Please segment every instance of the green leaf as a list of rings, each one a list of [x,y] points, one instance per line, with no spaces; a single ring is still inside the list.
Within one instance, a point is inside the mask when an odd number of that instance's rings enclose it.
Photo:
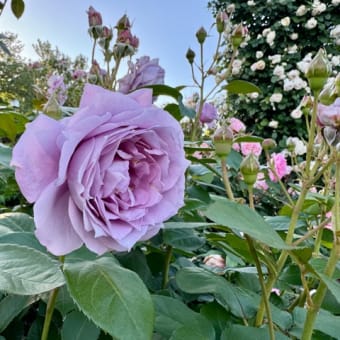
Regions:
[[[49,291],[64,284],[64,279],[60,267],[60,263],[54,260],[49,256],[32,248],[26,246],[10,244],[0,244],[0,289],[10,293],[21,295],[31,295],[38,294]]]
[[[327,287],[331,292],[337,301],[338,302],[340,303],[340,284],[334,280],[330,278],[326,275],[322,273],[318,272],[317,273],[317,274],[320,278],[326,285]]]
[[[156,312],[155,331],[167,339],[176,339],[180,340],[185,339],[195,339],[189,336],[189,329],[195,335],[197,339],[215,339],[215,333],[212,324],[202,315],[193,311],[180,301],[176,299],[165,296],[156,295],[152,296]],[[184,338],[183,335],[187,335]]]
[[[24,11],[25,7],[24,1],[22,0],[12,0],[11,3],[11,8],[13,13],[16,17],[18,20],[21,17]]]
[[[233,324],[231,326],[226,329],[223,333],[220,340],[239,339],[266,340],[270,339],[268,327],[266,326],[263,328],[258,328]],[[289,338],[282,334],[277,332],[275,332],[275,339],[278,340],[282,340],[289,339]]]
[[[3,167],[12,169],[11,165],[10,167],[10,162],[12,158],[12,148],[1,143],[0,144],[0,166],[4,166]]]
[[[287,231],[289,227],[290,221],[291,223],[291,218],[287,216],[265,216],[264,218],[266,222],[270,224],[275,230],[280,231]],[[295,230],[296,229],[301,228],[306,226],[306,222],[303,220],[298,220],[296,224]]]
[[[158,84],[156,85],[149,85],[145,86],[145,88],[149,88],[153,90],[153,96],[165,95],[173,98],[177,101],[180,97],[181,100],[182,96],[182,95],[178,89],[165,85]]]
[[[100,333],[100,329],[93,324],[85,315],[78,311],[74,311],[68,314],[67,314],[64,320],[62,329],[61,334],[62,340],[94,340],[98,339]]]
[[[182,222],[166,222],[164,225],[166,230],[167,229],[193,229],[198,228],[211,227],[216,225],[216,223],[202,222],[184,222],[180,221]]]
[[[260,88],[250,82],[242,80],[231,80],[227,85],[222,88],[226,90],[230,93],[237,94],[244,94],[256,92],[259,93],[261,92]]]
[[[163,233],[163,238],[165,243],[179,249],[186,251],[191,251],[196,250],[203,246],[205,242],[205,239],[198,236],[195,233],[192,229],[165,229]]]
[[[224,278],[207,271],[201,268],[193,267],[188,268],[183,268],[176,273],[176,283],[180,289],[187,293],[196,294],[204,294],[209,293],[214,295],[216,299],[220,304],[234,315],[241,318],[248,318],[253,317],[256,313],[258,305],[252,296],[248,295],[244,289],[233,285]]]
[[[170,113],[175,119],[179,121],[182,117],[178,104],[172,103],[168,104],[164,107],[164,110]]]
[[[13,295],[8,295],[0,301],[0,332],[4,331],[6,328],[16,316],[28,306],[36,301],[36,297],[29,296]]]
[[[46,248],[41,245],[37,239],[34,234],[26,232],[11,232],[3,235],[2,236],[0,232],[0,243],[2,244],[6,243],[7,244],[14,244],[26,246],[47,254],[46,249]]]
[[[28,215],[23,213],[19,213],[15,212],[16,213],[5,213],[0,215],[0,228],[6,228],[11,232],[33,232],[34,228],[35,228],[34,221],[32,217]]]
[[[71,296],[74,300],[82,312],[98,326],[111,335],[122,340],[138,339],[150,339],[152,335],[154,314],[152,300],[145,286],[137,274],[119,266],[112,258],[102,257],[94,261],[86,261],[75,263],[65,263],[64,270],[67,286]]]
[[[22,133],[25,129],[25,124],[29,121],[26,117],[21,114],[15,113],[13,112],[9,113],[5,112],[7,113],[0,113],[0,137],[7,137],[11,142],[15,142],[15,139],[17,135]]]
[[[203,214],[214,222],[238,231],[243,232],[255,239],[271,247],[282,249],[291,249],[292,247],[287,245],[270,225],[257,213],[245,205],[239,204],[218,196],[212,196],[214,202],[207,207]]]

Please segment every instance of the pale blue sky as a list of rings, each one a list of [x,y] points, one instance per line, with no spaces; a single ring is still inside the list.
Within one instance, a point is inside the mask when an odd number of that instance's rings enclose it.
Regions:
[[[185,58],[188,47],[198,52],[198,46],[196,42],[195,33],[200,26],[204,26],[207,32],[213,22],[213,18],[207,7],[208,0],[171,0],[167,1],[153,0],[64,0],[57,1],[38,0],[26,0],[26,9],[21,19],[17,20],[10,11],[9,2],[0,19],[0,31],[10,31],[18,34],[19,38],[25,45],[24,55],[34,60],[35,55],[31,45],[39,39],[51,41],[52,46],[58,46],[60,50],[70,56],[74,56],[80,53],[90,56],[91,41],[87,33],[88,24],[86,12],[90,5],[102,13],[104,25],[114,26],[119,18],[124,14],[128,15],[133,24],[132,32],[140,38],[140,47],[137,56],[148,55],[159,58],[161,66],[166,69],[166,83],[172,86],[187,85],[191,84],[190,68]],[[207,45],[207,57],[211,53],[216,36],[215,29],[211,29],[212,36]]]

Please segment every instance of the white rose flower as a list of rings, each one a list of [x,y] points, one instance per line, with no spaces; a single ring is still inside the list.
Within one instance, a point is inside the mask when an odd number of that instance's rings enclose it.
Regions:
[[[287,50],[289,54],[293,54],[297,52],[298,48],[299,47],[295,44],[291,46],[289,46]]]
[[[280,20],[281,25],[285,27],[288,27],[289,26],[291,21],[290,16],[289,18],[288,16]]]
[[[305,27],[308,29],[312,29],[316,27],[318,22],[317,21],[314,17],[312,18],[311,18],[306,22]]]
[[[332,0],[332,4],[336,6],[340,4],[340,0]]]
[[[279,103],[281,102],[283,97],[282,93],[273,93],[270,97],[270,99],[269,99],[271,103]]]
[[[307,149],[305,144],[303,141],[296,137],[288,137],[286,141],[287,147],[292,146],[294,147],[293,152],[297,155],[301,155],[305,154]]]
[[[278,78],[283,79],[285,78],[285,71],[283,66],[279,65],[275,66],[275,67],[273,71],[273,75],[277,76]]]
[[[302,79],[299,77],[296,78],[292,80],[294,88],[297,90],[303,89],[307,87],[307,82]]]
[[[265,62],[262,60],[260,60],[252,64],[250,68],[251,68],[252,71],[261,70],[263,70],[265,67]]]
[[[262,32],[262,36],[265,37],[267,36],[270,31],[271,33],[271,29],[269,28],[265,28]]]
[[[313,5],[312,15],[314,16],[319,14],[325,11],[327,8],[326,4],[322,3],[317,3],[316,6]]]
[[[298,38],[298,33],[293,33],[290,35],[290,39],[293,40],[297,40]]]
[[[228,13],[231,13],[235,11],[235,4],[231,3],[233,4],[228,5],[226,9]]]
[[[247,3],[248,6],[255,6],[256,5],[255,1],[251,0],[249,0]]]
[[[268,125],[269,127],[274,129],[278,128],[278,123],[279,125],[278,121],[274,120],[271,120]]]
[[[274,65],[275,64],[277,64],[281,62],[281,55],[279,54],[274,54],[276,55],[269,56],[268,59],[272,61],[270,62]]]
[[[259,59],[263,57],[263,52],[261,51],[257,51],[256,54],[256,58]]]
[[[331,63],[335,66],[336,66],[340,65],[340,57],[338,54],[337,56],[333,56],[331,59]]]
[[[255,99],[258,98],[259,94],[258,92],[251,92],[253,93],[249,93],[248,95],[251,99]]]
[[[298,119],[302,117],[303,113],[301,109],[297,108],[298,109],[294,109],[291,113],[290,116],[294,119]]]
[[[271,46],[273,45],[274,40],[276,36],[276,32],[275,31],[271,31],[267,34],[266,38],[266,42]]]
[[[290,91],[294,89],[294,86],[293,81],[286,78],[285,80],[284,78],[284,83],[283,85],[284,91]]]
[[[336,25],[330,32],[330,37],[335,38],[339,37],[340,35],[340,25]]]
[[[300,5],[296,12],[297,17],[298,16],[302,16],[307,13],[308,9],[305,5]]]
[[[300,76],[300,72],[298,70],[294,69],[290,71],[287,73],[287,75],[289,79],[293,79],[298,77]]]

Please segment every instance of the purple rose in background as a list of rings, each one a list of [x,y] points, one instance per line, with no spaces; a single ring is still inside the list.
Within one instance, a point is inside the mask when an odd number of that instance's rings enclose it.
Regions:
[[[16,179],[23,194],[29,202],[34,202],[34,215],[37,239],[54,255],[64,255],[80,247],[84,243],[92,251],[98,254],[113,250],[118,251],[130,250],[137,241],[146,240],[155,235],[162,226],[162,222],[174,215],[183,204],[184,188],[184,173],[188,165],[183,148],[183,134],[179,123],[168,113],[152,105],[152,91],[147,89],[137,91],[129,95],[110,91],[94,85],[86,84],[79,109],[72,117],[56,121],[42,114],[29,124],[13,150],[12,164],[15,168]]]
[[[200,117],[200,121],[203,123],[208,123],[208,124],[214,121],[217,117],[217,110],[214,105],[205,102],[203,105],[202,110]],[[198,109],[198,105],[196,109],[197,111]]]
[[[119,85],[118,91],[124,93],[128,93],[139,88],[147,85],[164,84],[164,80],[165,72],[163,68],[158,65],[158,59],[151,59],[147,56],[142,56],[144,57],[139,58],[135,64],[129,60],[129,69],[128,74],[119,80],[118,79]]]
[[[65,85],[63,76],[56,75],[52,75],[48,78],[47,82],[48,88],[47,92],[50,97],[54,95],[56,100],[60,105],[64,104],[67,98],[67,86]]]

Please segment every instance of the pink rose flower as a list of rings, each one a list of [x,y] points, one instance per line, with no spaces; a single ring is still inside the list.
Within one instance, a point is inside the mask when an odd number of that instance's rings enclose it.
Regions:
[[[217,117],[217,110],[213,104],[205,102],[203,105],[202,110],[200,117],[201,124],[202,123],[208,123],[208,124],[214,121]],[[199,107],[199,102],[196,107],[196,111],[198,111]]]
[[[269,175],[270,179],[274,182],[277,182],[278,180],[291,173],[292,168],[291,167],[287,165],[287,161],[285,157],[282,153],[274,153],[271,155],[271,159],[270,161],[274,167],[277,177],[270,169],[269,171]]]
[[[254,142],[242,142],[240,143],[241,147],[241,153],[245,156],[250,155],[248,154],[252,153],[256,156],[259,157],[262,151],[262,147],[260,143]]]
[[[23,194],[29,202],[34,202],[34,215],[37,239],[54,255],[64,255],[80,247],[85,243],[86,247],[99,255],[107,251],[129,251],[137,241],[146,240],[155,235],[162,226],[162,222],[174,215],[183,204],[184,186],[184,172],[188,165],[183,149],[183,134],[179,123],[168,113],[152,105],[152,91],[148,89],[137,91],[129,95],[113,92],[94,85],[86,84],[81,100],[79,110],[71,117],[56,121],[42,114],[29,124],[13,150],[12,164],[15,168],[16,179]]]
[[[135,64],[133,62],[129,62],[129,70],[128,74],[119,80],[119,92],[128,93],[141,87],[148,85],[160,84],[164,84],[164,80],[165,72],[163,68],[158,65],[158,59],[151,59],[147,56],[142,56],[144,57],[139,58]]]
[[[246,130],[246,127],[244,123],[240,120],[236,118],[233,117],[229,119],[230,127],[234,133],[238,133]]]
[[[260,172],[257,175],[257,179],[255,183],[254,182],[254,187],[257,189],[261,190],[266,191],[270,188],[269,187],[265,179],[264,173]]]

